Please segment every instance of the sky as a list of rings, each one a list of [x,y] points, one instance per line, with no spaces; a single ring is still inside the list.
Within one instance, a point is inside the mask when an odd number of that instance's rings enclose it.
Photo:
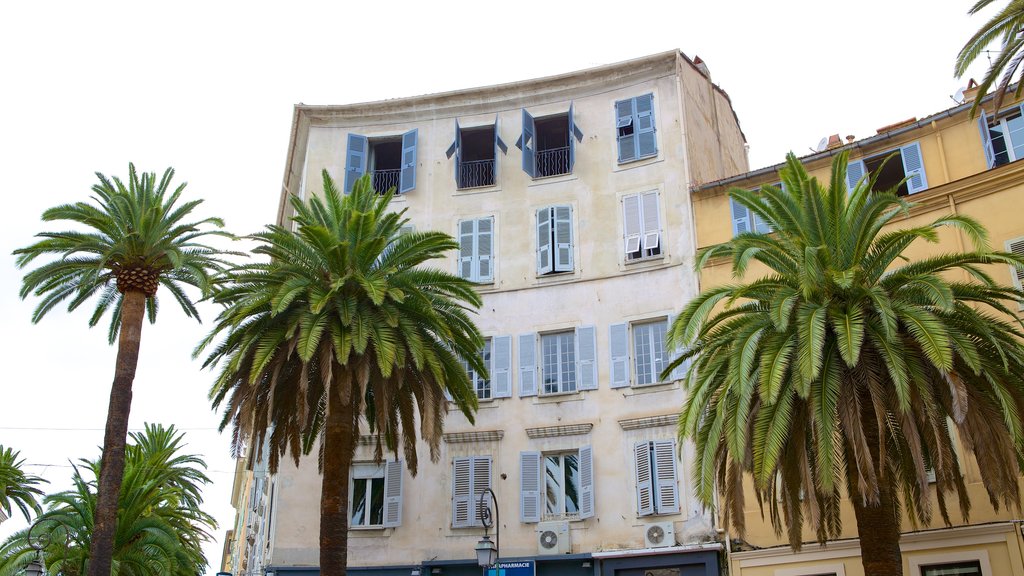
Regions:
[[[951,96],[967,81],[953,78],[953,62],[960,47],[988,15],[966,16],[972,0],[861,0],[855,3],[817,0],[648,1],[616,6],[599,2],[353,2],[2,2],[0,8],[0,178],[9,222],[0,229],[0,319],[0,444],[20,450],[29,471],[49,479],[48,492],[68,488],[72,460],[98,457],[116,350],[106,344],[106,326],[89,329],[87,306],[71,314],[57,308],[35,326],[30,321],[35,301],[18,298],[22,274],[10,252],[31,243],[36,232],[62,228],[38,219],[45,208],[86,199],[98,173],[126,176],[129,161],[142,171],[176,170],[176,182],[189,182],[185,197],[205,199],[196,216],[221,216],[235,234],[253,233],[276,217],[294,104],[347,104],[503,83],[572,71],[674,49],[705,60],[714,82],[728,92],[748,142],[751,169],[779,163],[790,149],[802,156],[829,134],[872,136],[879,127],[953,107]],[[145,325],[129,427],[140,430],[145,422],[171,423],[186,433],[187,448],[209,464],[205,508],[218,519],[217,540],[204,548],[215,574],[224,531],[234,526],[229,499],[233,472],[228,435],[217,432],[219,418],[206,397],[214,375],[191,359],[192,348],[206,333],[217,310],[202,307],[204,325],[186,318],[167,297],[155,325]],[[0,540],[26,525],[18,515],[0,526]],[[981,79],[984,62],[967,74]]]

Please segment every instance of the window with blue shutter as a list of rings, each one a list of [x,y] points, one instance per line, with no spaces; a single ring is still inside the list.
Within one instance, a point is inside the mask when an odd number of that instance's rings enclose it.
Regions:
[[[847,168],[847,186],[848,192],[852,190],[860,180],[866,176],[867,170],[863,161],[858,159],[859,160],[849,160]]]
[[[491,487],[491,472],[492,464],[490,456],[474,456],[470,457],[458,457],[453,460],[452,485],[452,528],[482,527],[478,507],[479,495],[483,491]]]
[[[636,479],[636,496],[638,517],[657,514],[678,514],[680,509],[675,444],[675,440],[655,440],[635,443],[634,452]]]
[[[653,94],[646,94],[629,99],[617,101],[615,105],[618,158],[619,164],[631,161],[657,155],[656,128],[653,98]]]
[[[407,193],[415,188],[416,178],[417,149],[418,131],[414,129],[403,134],[402,139],[402,152],[398,191],[400,193]]]
[[[573,268],[573,243],[572,210],[571,206],[555,206],[542,208],[537,211],[536,229],[537,233],[537,274],[545,274],[561,272],[571,272]]]
[[[480,355],[484,364],[487,368],[487,373],[481,373],[474,369],[468,361],[462,360],[461,362],[467,373],[470,384],[473,388],[478,399],[489,399],[493,397],[491,376],[493,375],[493,368],[492,364],[493,354],[492,344],[493,342],[491,338],[485,338],[484,345],[480,351]]]
[[[928,184],[922,152],[918,142],[912,142],[903,146],[861,159],[848,162],[847,184],[851,187],[860,177],[872,177],[875,181],[872,191],[894,191],[899,197],[917,193],[928,189]]]
[[[456,119],[455,140],[446,152],[447,158],[455,157],[454,171],[457,188],[466,189],[493,186],[497,184],[499,150],[502,154],[507,153],[507,147],[500,136],[500,126],[496,115],[495,124],[470,127],[461,127]]]
[[[630,195],[623,197],[623,211],[624,249],[626,261],[640,260],[661,255],[661,227],[659,202],[657,190],[645,193]]]
[[[572,173],[575,160],[575,143],[582,141],[582,133],[573,118],[574,108],[571,102],[568,112],[538,118],[534,118],[526,109],[522,109],[522,135],[515,145],[522,150],[522,170],[533,178],[541,178]]]
[[[344,189],[345,193],[350,193],[356,180],[364,174],[369,173],[373,189],[381,195],[391,190],[399,194],[407,193],[415,189],[417,156],[418,130],[414,129],[399,136],[377,137],[370,138],[356,134],[349,134],[346,158]]]
[[[1001,165],[1024,158],[1024,116],[1022,112],[1024,105],[1004,110],[991,117],[987,117],[983,114],[979,122],[986,159],[990,168]]]
[[[463,220],[458,223],[459,246],[457,270],[460,277],[474,282],[485,283],[493,281],[493,266],[494,262],[493,247],[494,228],[493,217],[488,217],[470,220]]]
[[[730,197],[730,209],[731,213],[733,234],[734,236],[752,231],[761,234],[766,234],[772,232],[771,226],[761,217],[736,201]],[[783,188],[782,183],[778,183],[771,185],[779,188]]]

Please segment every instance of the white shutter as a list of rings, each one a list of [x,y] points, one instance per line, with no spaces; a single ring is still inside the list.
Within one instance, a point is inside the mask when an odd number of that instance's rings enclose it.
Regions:
[[[679,513],[678,489],[676,469],[675,442],[671,440],[653,440],[656,484],[656,493],[657,513],[662,514]]]
[[[511,368],[512,340],[511,336],[497,336],[492,338],[492,369],[490,374],[492,385],[492,396],[495,398],[505,398],[511,396]]]
[[[596,330],[594,326],[583,326],[576,329],[577,351],[577,370],[579,385],[578,390],[594,390],[598,388],[598,376],[596,358]]]
[[[633,195],[623,197],[623,223],[625,242],[625,253],[626,257],[640,249],[642,233],[642,227],[640,201],[639,195]]]
[[[571,206],[557,206],[552,209],[554,214],[553,222],[555,234],[554,233],[555,248],[554,271],[559,272],[567,272],[573,270],[572,212]]]
[[[848,162],[847,171],[847,178],[848,194],[862,178],[866,176],[867,172],[866,166],[862,160],[854,160]]]
[[[652,250],[658,248],[660,243],[660,220],[658,198],[658,192],[650,192],[642,194],[643,238],[643,248],[646,250]]]
[[[552,208],[542,208],[537,211],[537,268],[538,274],[545,274],[553,271],[553,252],[551,228],[552,222]]]
[[[520,452],[520,471],[521,475],[520,490],[520,521],[524,523],[535,523],[540,521],[541,513],[541,454],[537,452]]]
[[[637,511],[639,516],[647,516],[654,513],[654,506],[652,484],[652,477],[650,453],[650,447],[648,442],[640,442],[634,445],[634,451],[636,474],[636,485]]]
[[[628,340],[628,324],[623,323],[619,324],[614,324],[610,326],[610,387],[615,388],[629,387],[630,381]]]
[[[471,525],[481,527],[483,526],[479,511],[480,495],[482,491],[491,487],[491,457],[472,457],[471,486]]]
[[[905,176],[908,178],[907,183],[909,194],[913,194],[924,190],[928,188],[927,180],[920,147],[918,142],[914,142],[900,148],[901,157],[903,164]]]
[[[493,217],[489,217],[476,220],[477,234],[476,232],[477,266],[475,281],[480,282],[489,282],[493,281]]]
[[[403,469],[401,461],[389,461],[385,463],[384,492],[384,516],[383,523],[384,527],[396,527],[401,525],[402,519],[402,497]]]
[[[593,451],[591,446],[584,446],[579,449],[578,458],[580,484],[579,507],[579,518],[584,519],[594,516],[594,489],[593,458]]]
[[[520,335],[518,344],[519,348],[519,397],[534,396],[537,394],[537,389],[536,376],[537,372],[536,349],[536,334],[534,333]]]
[[[453,498],[452,511],[452,528],[462,528],[471,526],[473,512],[472,491],[472,472],[473,462],[471,457],[454,458],[453,464],[452,483],[452,494]]]
[[[464,220],[459,222],[459,242],[460,242],[458,267],[460,277],[469,280],[474,280],[474,266],[475,242],[476,238],[475,231],[475,222],[472,220]]]
[[[740,204],[734,199],[730,198],[730,202],[733,230],[734,236],[751,231],[752,227],[750,223],[750,216],[746,207]]]
[[[982,145],[987,167],[990,169],[995,166],[995,157],[991,139],[991,133],[985,111],[982,109],[978,122]]]
[[[1024,238],[1018,238],[1006,242],[1006,250],[1018,256],[1024,256]],[[1011,275],[1014,284],[1017,289],[1021,289],[1024,284],[1024,268],[1015,267],[1011,266]],[[1022,302],[1021,308],[1024,309],[1024,302]]]

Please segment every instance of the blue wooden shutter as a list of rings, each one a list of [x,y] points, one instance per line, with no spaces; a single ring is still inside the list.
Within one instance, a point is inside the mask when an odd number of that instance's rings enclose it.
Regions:
[[[640,197],[637,193],[632,195],[623,197],[623,218],[624,240],[624,250],[626,257],[640,249],[643,229],[641,213]]]
[[[986,114],[983,108],[981,114],[978,120],[979,131],[981,136],[982,146],[986,162],[987,168],[992,169],[995,165],[995,157],[991,139],[991,135]]]
[[[628,324],[621,323],[610,326],[610,387],[615,388],[629,387],[630,382],[629,357]]]
[[[928,186],[920,147],[918,142],[914,142],[900,148],[901,157],[903,164],[905,176],[908,178],[907,183],[909,195],[925,190]]]
[[[535,523],[540,521],[541,513],[541,497],[542,481],[541,454],[537,452],[520,452],[520,471],[521,475],[520,488],[520,521],[524,523]]]
[[[592,446],[584,446],[579,449],[578,458],[580,491],[579,500],[579,518],[584,519],[589,518],[594,516],[594,492],[593,453]]]
[[[474,257],[476,253],[476,249],[475,220],[464,220],[459,222],[459,244],[460,242],[458,268],[460,277],[469,280],[475,280],[474,275]]]
[[[634,99],[619,100],[615,103],[616,117],[616,130],[618,149],[618,162],[621,163],[636,159],[636,127],[634,119]],[[619,131],[631,125],[632,133],[625,135],[619,135]]]
[[[472,457],[455,458],[453,462],[452,485],[453,502],[452,507],[452,528],[458,528],[470,527],[472,521],[473,513],[472,470]]]
[[[654,514],[654,495],[649,442],[639,442],[634,445],[634,455],[636,475],[636,492],[637,512],[640,517]]]
[[[655,488],[657,509],[658,514],[671,514],[679,512],[679,503],[676,464],[675,442],[671,440],[653,440],[655,476],[656,484]]]
[[[867,173],[867,170],[863,160],[854,160],[848,162],[847,171],[847,177],[848,195],[856,185],[858,181],[865,177]]]
[[[489,217],[475,220],[476,230],[476,257],[477,261],[475,282],[493,282],[493,218]]]
[[[457,188],[461,188],[462,184],[460,176],[461,172],[461,129],[458,120],[455,121],[455,141],[453,145],[455,154],[454,173]]]
[[[641,199],[643,230],[643,248],[646,250],[652,250],[660,246],[660,220],[658,198],[658,192],[650,192],[642,194]]]
[[[519,397],[534,396],[537,394],[537,386],[536,379],[537,371],[536,348],[536,334],[534,333],[520,335],[518,344],[519,350],[518,366],[519,374]]]
[[[492,387],[492,396],[495,398],[506,398],[511,396],[511,374],[512,336],[497,336],[492,338],[492,365],[491,375]]]
[[[574,105],[571,101],[567,115],[568,117],[568,135],[569,157],[569,173],[572,173],[574,169],[575,157],[575,148],[576,142],[582,142],[583,134],[575,122],[574,115]]]
[[[402,507],[402,490],[403,474],[401,461],[389,461],[385,463],[384,484],[384,496],[383,527],[396,527],[401,525],[402,517],[401,513]]]
[[[364,136],[350,133],[347,140],[346,166],[345,170],[344,191],[347,194],[351,192],[355,182],[366,172],[368,152],[368,138]]]
[[[535,136],[536,132],[534,119],[525,108],[522,111],[522,127],[523,133],[521,138],[522,158],[522,168],[530,177],[536,177],[536,147]]]
[[[746,207],[740,204],[734,199],[730,197],[730,202],[732,222],[733,232],[734,236],[744,233],[750,232],[752,228],[750,221],[750,214]]]
[[[498,115],[496,114],[494,125],[494,144],[493,185],[499,185],[499,174],[500,164],[498,151],[501,151],[503,155],[507,153],[507,147],[500,137],[500,120]]]
[[[480,493],[485,490],[491,487],[491,458],[489,457],[473,457],[471,460],[472,464],[471,477],[471,525],[479,527],[483,526],[479,511]]]
[[[577,351],[577,370],[579,386],[578,390],[594,390],[598,388],[598,373],[596,359],[596,330],[594,326],[583,326],[576,329]]]
[[[418,129],[413,129],[403,134],[402,139],[402,150],[401,167],[398,193],[405,193],[415,189],[416,175],[417,153]]]
[[[554,241],[554,272],[565,272],[573,270],[573,245],[572,222],[572,206],[557,206],[552,209],[553,213]]]
[[[654,155],[657,153],[655,122],[653,103],[653,93],[635,97],[636,123],[637,158],[641,158]]]
[[[538,274],[544,274],[553,271],[553,255],[554,249],[552,235],[552,208],[542,208],[537,211],[537,268]]]

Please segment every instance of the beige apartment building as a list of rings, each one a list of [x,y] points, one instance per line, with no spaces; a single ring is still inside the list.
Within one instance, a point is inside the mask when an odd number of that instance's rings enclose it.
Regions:
[[[1024,254],[1024,161],[1024,121],[1021,102],[1010,99],[997,111],[989,98],[977,118],[968,117],[974,94],[968,90],[965,103],[920,119],[914,118],[879,128],[876,134],[844,142],[837,134],[817,152],[800,159],[813,177],[827,183],[833,156],[843,151],[849,151],[848,186],[867,174],[879,174],[876,188],[888,189],[906,179],[898,191],[914,203],[907,216],[898,217],[887,226],[894,228],[922,226],[950,213],[972,216],[988,228],[991,247]],[[1024,576],[1024,548],[1020,511],[993,508],[981,482],[981,471],[976,460],[966,457],[961,438],[953,438],[972,504],[969,523],[964,521],[953,497],[949,515],[957,524],[946,528],[938,518],[932,526],[914,526],[904,517],[901,545],[906,576]],[[730,573],[736,576],[864,576],[852,506],[843,507],[843,540],[817,545],[809,528],[803,531],[808,542],[800,553],[792,553],[786,539],[776,536],[756,504],[751,485],[747,499],[745,538],[731,542]],[[704,184],[693,192],[697,250],[727,241],[735,234],[752,230],[771,233],[766,224],[727,197],[729,188],[755,189],[765,185],[779,185],[779,164]],[[936,244],[917,242],[905,253],[911,260],[965,249],[972,244],[957,230],[943,229]],[[722,259],[712,259],[700,272],[700,288],[707,289],[732,281],[731,263]],[[1024,271],[1005,266],[993,266],[987,272],[998,281],[1021,288]],[[754,278],[764,269],[750,270]]]
[[[722,548],[714,520],[692,497],[688,446],[678,446],[675,423],[684,397],[678,380],[661,381],[658,376],[672,352],[663,345],[667,324],[699,288],[693,266],[696,244],[690,192],[693,185],[748,171],[744,137],[726,93],[713,84],[701,60],[674,51],[548,78],[437,94],[342,106],[296,106],[278,223],[288,224],[288,195],[318,195],[322,169],[348,188],[359,175],[370,174],[377,189],[397,188],[393,209],[405,210],[413,228],[443,230],[458,238],[460,250],[438,264],[478,283],[484,304],[476,320],[488,341],[483,351],[491,378],[471,374],[481,405],[473,426],[457,411],[449,412],[439,461],[422,465],[413,478],[398,456],[376,464],[368,442],[359,447],[350,485],[349,573],[479,575],[474,548],[483,534],[475,498],[485,487],[494,490],[500,516],[500,559],[539,575],[720,574]],[[286,462],[275,476],[251,474],[235,496],[245,496],[249,519],[236,525],[235,542],[251,542],[244,572],[234,563],[232,573],[317,574],[320,482],[315,458],[305,458],[297,468]]]

